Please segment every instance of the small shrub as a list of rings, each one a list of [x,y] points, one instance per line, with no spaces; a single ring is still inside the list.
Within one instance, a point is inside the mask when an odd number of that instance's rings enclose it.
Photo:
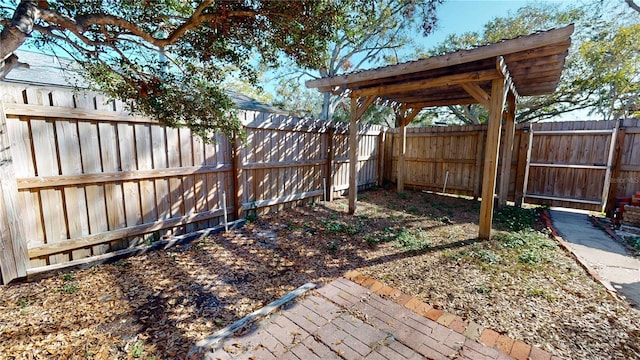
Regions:
[[[460,251],[456,251],[449,249],[444,249],[442,253],[447,259],[451,259],[452,260],[457,261],[463,258],[466,254],[465,250]]]
[[[545,259],[543,255],[541,254],[539,250],[530,249],[523,252],[518,258],[518,262],[523,264],[532,265],[538,264],[544,261]]]
[[[370,246],[378,245],[376,244],[380,243],[380,239],[376,236],[373,234],[367,234],[362,237]]]
[[[74,272],[71,272],[63,274],[62,275],[61,277],[64,282],[68,282],[72,280],[73,280],[75,274]]]
[[[486,285],[485,284],[477,286],[473,289],[477,292],[475,293],[484,294],[489,294],[491,293],[491,289]]]
[[[533,228],[535,222],[537,217],[537,210],[533,209],[528,209],[512,206],[505,206],[501,209],[494,212],[494,223],[497,228],[501,230],[512,231],[520,231]]]
[[[529,229],[505,234],[496,234],[495,239],[499,241],[500,245],[505,248],[527,248],[546,249],[553,248],[555,245],[546,234]]]
[[[129,352],[131,357],[135,358],[139,358],[140,357],[144,354],[144,350],[143,343],[139,341],[138,341],[132,345]]]
[[[484,263],[489,264],[498,264],[502,262],[502,260],[500,256],[489,250],[485,249],[477,249],[479,250],[472,251],[471,254],[473,257]]]
[[[335,234],[342,232],[345,226],[341,223],[333,221],[322,221],[321,223],[323,226],[326,232],[330,233]]]
[[[77,292],[81,289],[77,282],[69,282],[64,284],[63,284],[61,288],[57,290],[59,292],[67,294],[72,294]]]
[[[344,233],[352,236],[357,234],[360,230],[358,226],[352,225],[348,225],[344,227]]]
[[[147,245],[151,245],[155,242],[159,241],[161,238],[160,234],[157,230],[156,232],[154,232],[150,235],[147,237],[146,241]]]
[[[299,230],[299,228],[296,224],[292,222],[288,222],[286,225],[286,229],[290,231],[294,231]]]
[[[412,231],[404,229],[396,236],[395,241],[397,246],[412,251],[422,251],[427,249],[431,247],[431,242],[429,241],[427,232],[421,229],[417,229],[416,231]]]
[[[257,221],[258,217],[257,212],[256,210],[252,210],[247,212],[245,219],[248,223],[251,223]]]
[[[640,250],[640,236],[624,236],[623,238],[625,242],[636,249]]]
[[[327,249],[331,254],[335,254],[339,249],[340,248],[340,244],[338,240],[335,240],[327,244]]]
[[[31,305],[33,301],[33,299],[29,297],[22,297],[15,303],[21,308],[25,308]]]
[[[526,295],[529,296],[542,296],[546,293],[544,289],[540,288],[531,288],[526,291]]]

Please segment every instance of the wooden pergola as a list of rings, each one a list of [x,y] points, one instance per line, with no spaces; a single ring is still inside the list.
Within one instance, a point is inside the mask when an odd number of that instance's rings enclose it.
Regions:
[[[404,190],[404,164],[406,148],[406,127],[422,108],[428,107],[467,104],[481,104],[489,110],[488,128],[486,138],[482,184],[482,197],[479,226],[479,237],[485,239],[490,238],[497,176],[497,170],[502,122],[505,121],[505,134],[503,164],[510,164],[515,128],[515,110],[519,96],[534,96],[552,93],[558,84],[574,29],[572,25],[503,41],[469,50],[462,50],[440,56],[343,75],[307,81],[307,87],[351,98],[349,147],[350,167],[349,198],[349,213],[355,213],[357,194],[357,175],[358,121],[372,103],[394,107],[400,128],[401,137],[397,184],[399,192]],[[503,165],[498,193],[501,204],[506,201],[510,167]]]

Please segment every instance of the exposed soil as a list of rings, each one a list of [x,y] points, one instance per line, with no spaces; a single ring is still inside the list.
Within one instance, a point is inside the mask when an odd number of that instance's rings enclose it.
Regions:
[[[0,287],[0,358],[150,359],[183,358],[195,342],[307,282],[326,283],[353,268],[435,306],[567,358],[583,359],[640,358],[640,313],[621,300],[613,298],[549,238],[525,229],[538,226],[528,223],[531,212],[509,211],[496,215],[496,226],[511,229],[490,241],[477,241],[479,201],[418,192],[397,194],[390,190],[365,191],[359,197],[357,216],[346,215],[346,200],[303,207],[263,216],[239,229],[190,244],[35,282]]]

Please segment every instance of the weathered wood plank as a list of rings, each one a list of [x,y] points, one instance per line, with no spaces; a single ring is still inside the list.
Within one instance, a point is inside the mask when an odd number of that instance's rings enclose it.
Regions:
[[[195,346],[189,351],[190,355],[205,351],[209,348],[216,346],[219,342],[231,336],[236,332],[246,326],[257,320],[258,318],[266,316],[272,313],[282,306],[295,299],[295,298],[316,287],[316,285],[312,283],[307,283],[279,299],[270,303],[264,307],[253,312],[232,324],[197,342]]]
[[[83,121],[78,123],[78,127],[80,136],[81,154],[83,171],[87,173],[98,173],[102,172],[102,166],[99,147],[100,141],[97,124],[91,122]],[[102,233],[108,231],[108,227],[104,189],[103,185],[87,184],[85,189],[87,200],[87,209],[89,221],[90,234]],[[108,245],[100,245],[92,247],[92,254],[97,255],[102,254],[108,251]]]
[[[35,163],[37,173],[46,176],[58,175],[59,172],[57,154],[58,152],[54,126],[52,122],[41,120],[31,121],[31,125]],[[40,194],[44,224],[46,242],[49,243],[64,241],[67,237],[67,225],[66,216],[63,206],[63,192],[59,189],[41,189]],[[50,263],[64,262],[69,260],[69,255],[57,255],[49,258]]]
[[[73,175],[82,174],[82,163],[80,147],[80,137],[78,131],[78,125],[76,121],[64,121],[62,120],[55,123],[57,129],[56,133],[58,137],[61,175]],[[89,234],[89,222],[87,216],[87,207],[85,189],[81,186],[71,186],[63,189],[67,214],[68,229],[70,238],[81,237]],[[87,257],[91,255],[90,249],[81,249],[76,251],[72,252],[72,259],[79,259]]]
[[[15,178],[14,160],[12,152],[10,139],[8,135],[7,120],[4,110],[4,105],[0,102],[0,250],[0,271],[2,274],[2,283],[7,284],[14,279],[26,276],[26,271],[29,264],[27,249],[27,244],[18,202],[18,191]]]
[[[152,120],[137,116],[132,116],[125,112],[99,111],[91,108],[89,109],[73,108],[73,106],[48,106],[25,104],[6,104],[5,110],[8,115],[27,116],[38,118],[57,118],[81,120],[91,119],[97,121],[108,121],[157,124],[157,121]]]

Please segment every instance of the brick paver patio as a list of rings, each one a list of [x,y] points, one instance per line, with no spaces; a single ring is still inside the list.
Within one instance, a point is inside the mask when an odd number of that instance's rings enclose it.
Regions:
[[[355,281],[340,278],[324,286],[305,298],[290,303],[274,314],[254,324],[246,333],[225,339],[205,355],[206,359],[378,359],[531,359],[552,359],[551,354],[521,342],[514,340],[449,313],[434,309],[414,298],[357,273],[345,275]]]

